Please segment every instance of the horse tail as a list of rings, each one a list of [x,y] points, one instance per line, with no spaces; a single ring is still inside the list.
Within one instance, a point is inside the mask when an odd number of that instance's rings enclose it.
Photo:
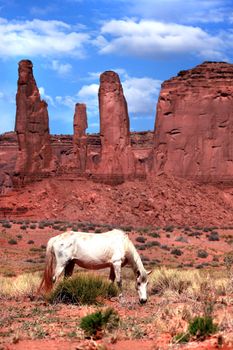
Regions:
[[[38,292],[41,292],[42,288],[46,293],[49,292],[50,292],[53,286],[53,280],[54,264],[55,256],[52,243],[53,242],[49,241],[47,246],[46,253],[45,268],[41,283],[38,289]]]

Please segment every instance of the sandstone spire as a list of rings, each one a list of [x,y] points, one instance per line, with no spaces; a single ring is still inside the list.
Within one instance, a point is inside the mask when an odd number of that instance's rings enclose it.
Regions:
[[[38,174],[48,171],[52,157],[52,152],[50,142],[48,119],[47,103],[41,99],[33,74],[33,66],[31,61],[27,60],[23,60],[19,62],[18,75],[19,73],[18,82],[18,88],[16,98],[16,117],[15,130],[17,134],[19,149],[16,167],[16,173],[22,174],[27,177],[31,174]]]
[[[74,154],[78,169],[83,173],[83,171],[84,173],[86,168],[87,148],[87,141],[86,130],[88,126],[87,121],[86,106],[85,104],[77,103],[75,107],[74,122],[73,127],[74,125],[73,146]]]
[[[100,121],[100,133],[102,149],[101,150],[101,159],[98,171],[99,174],[105,175],[116,179],[116,181],[120,181],[134,173],[134,159],[130,143],[129,117],[128,114],[127,103],[124,96],[122,86],[118,74],[112,71],[106,71],[100,75],[99,99]]]

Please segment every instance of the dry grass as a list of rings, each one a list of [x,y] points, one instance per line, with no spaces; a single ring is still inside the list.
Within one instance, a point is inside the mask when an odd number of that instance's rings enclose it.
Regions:
[[[180,297],[186,297],[195,300],[199,300],[203,298],[208,295],[210,297],[213,293],[216,297],[222,295],[226,295],[229,282],[229,278],[220,276],[216,276],[208,274],[203,274],[196,270],[186,270],[170,269],[162,268],[154,270],[154,271],[150,279],[151,283],[150,292],[153,294],[157,294],[161,296]]]
[[[35,294],[37,290],[41,280],[41,276],[39,272],[34,272],[36,273],[27,273],[20,275],[16,277],[0,277],[0,298],[10,298],[14,297],[31,296]]]

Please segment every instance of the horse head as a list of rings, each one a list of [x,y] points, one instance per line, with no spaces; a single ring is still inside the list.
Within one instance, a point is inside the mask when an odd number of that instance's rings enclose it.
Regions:
[[[138,270],[136,274],[136,290],[138,291],[139,299],[139,300],[141,304],[145,304],[147,301],[147,292],[148,278],[147,278],[149,274],[151,274],[152,271],[140,271]]]

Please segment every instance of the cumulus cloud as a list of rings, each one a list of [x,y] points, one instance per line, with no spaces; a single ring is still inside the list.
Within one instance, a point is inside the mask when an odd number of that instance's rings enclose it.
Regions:
[[[141,78],[131,77],[128,76],[122,83],[127,102],[128,103],[129,113],[134,114],[134,118],[139,118],[139,115],[149,115],[154,118],[155,111],[155,107],[159,93],[161,84],[162,81],[146,77]]]
[[[55,106],[53,98],[49,95],[46,94],[45,91],[44,87],[39,87],[39,89],[38,87],[41,98],[45,100],[46,102],[52,106]]]
[[[53,60],[51,65],[51,69],[55,71],[60,75],[62,76],[67,74],[71,72],[72,68],[72,65],[68,63],[62,63],[57,60]]]
[[[232,4],[231,0],[186,0],[188,1],[180,0],[125,0],[121,0],[127,8],[128,12],[134,15],[139,15],[140,17],[180,23],[184,23],[193,22],[198,23],[206,22],[213,23],[217,23],[229,20],[229,14],[232,13]]]
[[[0,17],[0,54],[2,58],[11,57],[24,56],[28,57],[39,56],[45,56],[43,57],[58,55],[74,55],[78,57],[83,57],[85,52],[84,49],[84,45],[88,42],[90,38],[88,34],[73,30],[72,26],[62,21],[50,20],[43,20],[35,19],[31,21],[28,20],[24,21],[8,20]]]
[[[98,45],[101,41],[100,48],[100,53],[105,54],[109,54],[116,53],[122,55],[130,55],[155,59],[167,58],[171,58],[175,55],[179,55],[192,54],[203,58],[220,59],[226,58],[224,51],[225,47],[224,40],[219,36],[212,36],[199,27],[196,27],[171,23],[165,23],[157,21],[147,20],[137,21],[133,19],[126,19],[124,20],[112,20],[105,23],[101,28],[102,40],[98,40]]]

